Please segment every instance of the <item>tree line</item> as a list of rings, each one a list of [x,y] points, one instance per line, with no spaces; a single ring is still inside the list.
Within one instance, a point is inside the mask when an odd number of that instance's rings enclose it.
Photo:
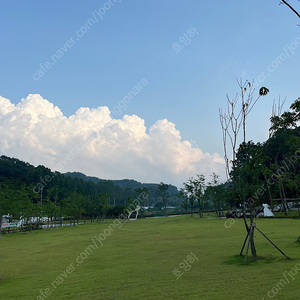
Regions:
[[[63,174],[59,172],[53,172],[48,168],[41,166],[35,167],[27,163],[15,158],[11,158],[4,155],[0,157],[0,222],[2,222],[2,215],[10,216],[13,219],[18,220],[21,218],[28,221],[31,230],[35,222],[43,220],[47,217],[46,223],[51,224],[55,222],[61,224],[67,220],[74,224],[80,220],[88,220],[92,221],[108,217],[117,217],[133,207],[132,204],[134,200],[138,199],[140,205],[145,206],[153,205],[157,202],[162,201],[158,184],[144,184],[131,180],[126,180],[120,181],[116,184],[110,180],[103,180],[96,178],[86,176],[80,173],[75,173]],[[173,186],[168,185],[170,192],[168,195],[167,201],[171,203],[176,199],[177,188]]]
[[[271,123],[269,133],[269,137],[264,143],[255,143],[252,141],[243,141],[234,152],[234,159],[230,161],[231,165],[228,178],[225,182],[221,182],[220,177],[215,173],[211,175],[211,180],[206,182],[205,176],[201,174],[197,174],[196,178],[191,177],[183,185],[179,192],[179,196],[182,200],[182,205],[186,212],[190,212],[192,217],[195,205],[199,213],[199,218],[203,217],[203,212],[214,210],[217,216],[220,218],[225,210],[240,209],[241,205],[245,204],[246,210],[253,213],[265,203],[270,205],[272,210],[277,209],[283,212],[287,216],[291,208],[297,209],[300,219],[300,210],[299,206],[300,198],[300,127],[298,126],[300,119],[300,97],[291,105],[289,110],[279,114],[274,113],[270,119]]]

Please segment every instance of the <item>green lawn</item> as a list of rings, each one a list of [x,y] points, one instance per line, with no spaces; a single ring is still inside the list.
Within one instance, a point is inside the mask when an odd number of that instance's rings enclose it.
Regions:
[[[10,300],[45,299],[99,300],[122,299],[138,300],[143,299],[188,299],[256,299],[300,299],[299,283],[300,277],[300,258],[300,243],[295,241],[300,234],[300,219],[260,219],[256,221],[258,227],[280,248],[292,259],[287,260],[256,231],[255,238],[258,255],[262,258],[259,262],[243,265],[243,257],[238,256],[245,237],[245,229],[242,220],[237,220],[229,229],[223,225],[226,220],[202,219],[182,217],[143,219],[122,224],[116,221],[113,228],[112,221],[48,230],[36,230],[33,234],[17,233],[7,235],[0,239],[0,299]],[[192,252],[199,259],[190,264],[191,268],[186,271],[178,267]],[[177,279],[172,271],[177,268],[185,272]],[[294,273],[294,280],[285,271]]]

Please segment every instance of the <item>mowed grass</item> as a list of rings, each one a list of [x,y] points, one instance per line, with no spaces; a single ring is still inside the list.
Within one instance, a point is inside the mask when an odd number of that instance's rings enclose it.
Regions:
[[[300,234],[300,221],[293,219],[260,219],[256,221],[258,227],[280,248],[292,259],[288,260],[271,245],[257,231],[255,235],[256,247],[261,260],[252,264],[250,256],[248,265],[243,265],[243,258],[239,254],[245,235],[243,220],[237,220],[229,229],[224,226],[226,220],[200,219],[184,216],[170,218],[142,219],[132,222],[127,222],[115,228],[111,227],[110,234],[106,231],[106,237],[102,246],[97,242],[98,249],[86,252],[88,245],[94,245],[92,238],[104,232],[112,221],[77,226],[73,228],[63,228],[37,231],[32,234],[16,233],[0,238],[0,299],[12,300],[43,299],[102,300],[125,299],[135,300],[146,299],[182,299],[186,300],[195,299],[269,299],[268,292],[285,278],[283,272],[289,272],[300,260],[300,243],[295,241]],[[289,283],[283,284],[274,290],[269,295],[277,299],[300,299],[299,289],[300,271],[295,276],[294,282],[290,276]],[[177,280],[173,272],[185,260],[190,253],[195,254],[199,260],[192,263],[190,268]],[[60,275],[62,279],[60,284],[53,287],[52,284]],[[43,296],[41,292],[49,288],[51,294]],[[69,274],[65,271],[70,264],[73,268],[68,269]],[[75,260],[81,255],[79,263]]]

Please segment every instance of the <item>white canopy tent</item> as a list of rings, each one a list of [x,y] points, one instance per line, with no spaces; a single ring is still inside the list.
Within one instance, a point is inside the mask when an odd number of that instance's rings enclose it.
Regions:
[[[263,212],[264,217],[274,217],[274,213],[269,209],[268,204],[263,204],[264,209]]]

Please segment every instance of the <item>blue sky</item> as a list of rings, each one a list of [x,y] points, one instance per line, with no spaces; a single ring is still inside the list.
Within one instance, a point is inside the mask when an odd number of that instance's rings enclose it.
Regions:
[[[271,90],[268,95],[260,100],[248,119],[248,138],[256,142],[265,140],[268,135],[269,120],[273,99],[287,97],[286,108],[299,96],[300,31],[297,16],[284,5],[279,5],[279,1],[235,1],[163,0],[58,1],[1,1],[0,18],[0,61],[1,65],[0,82],[0,95],[15,104],[30,94],[38,94],[60,108],[65,117],[72,116],[79,107],[95,108],[106,105],[111,111],[142,79],[146,79],[148,83],[115,118],[121,118],[125,115],[136,115],[145,121],[147,129],[158,120],[165,119],[175,124],[183,140],[189,141],[204,152],[222,154],[222,135],[219,123],[218,108],[226,105],[226,93],[233,97],[238,90],[236,78],[252,80],[263,74],[265,78],[261,84]],[[178,41],[190,27],[196,28],[197,33],[187,46]],[[42,76],[36,74],[47,61],[53,64]],[[178,54],[172,46],[177,42],[184,47]],[[62,47],[62,56],[54,62],[52,58]],[[291,0],[289,3],[300,9],[300,3]],[[285,58],[275,61],[283,52]],[[92,18],[97,21],[86,24]]]

